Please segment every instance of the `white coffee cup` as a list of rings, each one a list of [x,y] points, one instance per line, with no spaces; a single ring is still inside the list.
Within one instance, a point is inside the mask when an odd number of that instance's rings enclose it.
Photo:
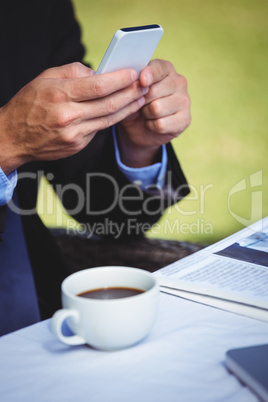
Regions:
[[[86,343],[95,348],[103,350],[114,350],[128,347],[138,342],[147,336],[151,329],[156,317],[159,293],[159,286],[155,277],[150,273],[141,269],[129,267],[109,266],[105,267],[92,268],[79,271],[67,277],[62,283],[61,289],[62,293],[62,301],[63,309],[57,311],[52,318],[52,330],[62,342],[71,345],[80,345]],[[78,294],[91,290],[103,288],[111,288],[116,287],[134,288],[142,290],[142,293],[132,296],[114,299],[91,299],[78,296]],[[68,325],[75,335],[65,336],[62,332],[62,325],[65,320],[67,320]]]

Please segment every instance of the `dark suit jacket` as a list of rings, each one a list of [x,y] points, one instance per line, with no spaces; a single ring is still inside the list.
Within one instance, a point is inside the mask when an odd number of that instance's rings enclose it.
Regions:
[[[47,176],[50,182],[58,192],[66,209],[72,212],[76,219],[91,225],[110,222],[120,224],[124,227],[123,236],[142,235],[145,223],[151,225],[157,221],[166,206],[170,205],[188,193],[188,188],[182,171],[171,146],[168,144],[168,173],[170,177],[164,190],[156,191],[140,192],[138,187],[132,186],[118,169],[115,159],[111,128],[98,133],[91,143],[81,152],[71,157],[57,161],[29,163],[18,170],[19,178],[17,188],[19,203],[22,213],[24,231],[38,294],[42,317],[49,317],[60,305],[60,283],[69,272],[68,267],[49,232],[42,223],[35,210],[40,172]],[[84,50],[81,44],[79,27],[73,16],[73,11],[69,0],[48,0],[44,1],[30,0],[1,2],[0,9],[0,106],[4,105],[19,89],[47,68],[83,60]],[[86,197],[78,209],[77,191],[78,187]],[[4,227],[4,207],[0,211],[0,226]],[[65,191],[70,184],[75,186],[73,190]],[[127,200],[127,196],[136,200]]]

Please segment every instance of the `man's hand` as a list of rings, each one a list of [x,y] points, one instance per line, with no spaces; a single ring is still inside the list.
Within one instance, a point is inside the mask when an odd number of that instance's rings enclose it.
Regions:
[[[92,139],[98,131],[114,124],[137,112],[145,103],[144,94],[148,92],[147,86],[141,86],[137,79],[137,73],[133,70],[129,69],[102,75],[94,75],[93,71],[79,63],[73,63],[66,66],[48,69],[20,90],[5,106],[0,109],[0,140],[1,146],[0,164],[3,171],[8,174],[16,168],[25,163],[34,160],[49,160],[58,159],[69,156],[83,149]]]
[[[145,97],[146,103],[141,110],[128,117],[118,125],[118,138],[122,162],[129,166],[136,167],[140,167],[152,164],[157,156],[160,146],[167,143],[171,140],[176,137],[187,128],[191,121],[190,110],[190,98],[187,92],[187,82],[185,78],[177,73],[171,63],[163,60],[153,60],[149,64],[140,74],[139,83],[145,88],[149,87],[149,91]]]

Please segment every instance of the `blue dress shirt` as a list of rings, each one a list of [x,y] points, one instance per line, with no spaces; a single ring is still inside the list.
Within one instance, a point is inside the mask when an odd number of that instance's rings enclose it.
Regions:
[[[131,168],[125,165],[121,162],[118,145],[116,137],[115,126],[113,126],[113,136],[115,148],[115,153],[118,166],[121,171],[128,179],[128,180],[137,184],[144,190],[153,184],[160,188],[163,188],[165,179],[165,175],[167,166],[167,153],[165,145],[162,146],[162,161],[149,166],[140,168]]]
[[[113,126],[113,136],[115,148],[115,153],[118,166],[121,171],[128,179],[130,181],[139,185],[144,190],[153,184],[160,188],[162,188],[164,184],[167,165],[167,153],[165,145],[162,146],[162,161],[149,166],[141,168],[131,168],[125,165],[121,161],[120,156],[115,130],[115,126]],[[17,183],[17,172],[15,171],[10,174],[11,175],[6,176],[0,166],[0,206],[6,205],[11,199],[13,194],[14,189]]]
[[[17,183],[17,172],[15,171],[10,174],[6,176],[0,166],[0,206],[6,205],[11,199],[14,191],[14,189]]]

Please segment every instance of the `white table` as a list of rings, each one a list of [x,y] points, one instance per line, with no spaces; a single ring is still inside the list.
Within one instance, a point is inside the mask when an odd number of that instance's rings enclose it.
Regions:
[[[244,402],[257,401],[257,398],[232,375],[227,370],[224,364],[226,351],[231,348],[266,343],[268,342],[268,324],[165,294],[161,294],[159,313],[153,331],[144,341],[129,349],[113,352],[98,351],[86,346],[69,347],[60,343],[51,332],[49,320],[32,326],[0,338],[0,402],[7,402],[46,402],[76,402],[80,401],[99,402],[196,402],[239,401]]]

